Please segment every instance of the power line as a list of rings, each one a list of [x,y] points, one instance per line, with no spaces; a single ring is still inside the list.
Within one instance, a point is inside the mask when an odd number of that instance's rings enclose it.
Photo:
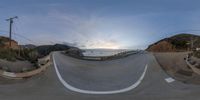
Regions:
[[[7,33],[4,33],[0,32],[1,35],[7,35]]]
[[[7,32],[9,31],[1,30],[0,31],[1,32]]]
[[[30,42],[32,43],[30,44],[39,44],[38,39],[36,43],[34,40],[33,40],[29,38],[27,38],[27,37],[16,32],[15,33],[15,29],[16,31],[20,31],[17,29],[17,27],[16,23],[13,23],[13,18],[14,19],[19,18],[17,16],[7,19],[6,20],[6,21],[10,21],[10,30],[8,31],[4,30],[0,30],[0,34],[3,35],[7,35],[5,34],[10,33],[9,38],[10,36],[10,40],[13,40],[11,39],[12,37],[11,38],[12,34],[15,36],[22,38]],[[50,41],[45,41],[51,44],[54,44],[54,42]],[[14,30],[12,30],[12,25],[14,24],[15,28],[14,26]],[[13,31],[13,32],[12,33],[12,31]],[[2,32],[2,33],[1,34],[1,32]]]
[[[24,36],[25,35],[17,34],[22,32],[19,30],[22,30],[18,28],[20,27],[17,27],[21,24],[14,23],[15,25],[14,29],[17,31],[20,31],[21,32],[16,33],[18,32],[14,32],[15,35],[24,39],[30,42],[35,42],[32,44],[39,44],[38,40],[37,39],[37,43],[31,39]],[[50,41],[46,41],[47,43],[54,44],[54,42]],[[17,25],[16,26],[16,24],[17,24]],[[41,41],[40,40],[40,42],[41,42]]]
[[[17,36],[18,37],[22,38],[30,42],[32,42],[36,43],[36,42],[22,35],[15,32],[12,32],[12,34]],[[0,34],[5,35],[9,32],[8,31],[2,30],[0,30]],[[2,32],[2,33],[1,34],[1,32]],[[3,32],[4,32],[4,33],[3,34]],[[6,33],[5,34],[5,32],[6,32]]]
[[[22,38],[30,42],[32,42],[36,43],[36,42],[22,35],[16,33],[12,33],[15,34],[17,36]]]

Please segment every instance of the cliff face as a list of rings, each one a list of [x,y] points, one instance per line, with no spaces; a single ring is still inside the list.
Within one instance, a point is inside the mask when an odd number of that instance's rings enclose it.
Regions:
[[[160,52],[170,52],[175,51],[175,47],[170,43],[166,41],[162,41],[160,42],[159,42],[150,46],[147,50],[149,51]]]
[[[185,51],[194,49],[200,47],[200,36],[191,34],[180,34],[167,38],[165,38],[151,45],[147,48],[147,51],[156,52],[168,52],[181,51]]]

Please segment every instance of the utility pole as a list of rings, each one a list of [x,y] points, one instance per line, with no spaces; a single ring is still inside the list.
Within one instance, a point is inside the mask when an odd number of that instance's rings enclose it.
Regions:
[[[193,36],[191,36],[191,50],[193,50],[194,41],[193,40]]]
[[[11,48],[12,35],[12,29],[13,19],[17,19],[19,17],[16,16],[14,17],[12,17],[8,19],[5,20],[8,21],[9,21],[9,47]]]

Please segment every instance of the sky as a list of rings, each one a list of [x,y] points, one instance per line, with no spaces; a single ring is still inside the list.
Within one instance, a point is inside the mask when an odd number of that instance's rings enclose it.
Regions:
[[[13,38],[19,42],[19,44],[31,44],[40,45],[49,44],[62,43],[83,48],[100,48],[123,49],[145,49],[148,45],[153,43],[163,38],[171,36],[180,33],[192,33],[200,35],[200,0],[0,0],[0,35],[8,36],[9,24],[5,19],[10,17],[17,16],[20,18],[14,20],[13,27]]]

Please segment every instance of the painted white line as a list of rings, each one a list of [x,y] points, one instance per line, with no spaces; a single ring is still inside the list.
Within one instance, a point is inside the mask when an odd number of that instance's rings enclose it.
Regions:
[[[126,88],[117,90],[109,91],[97,91],[87,90],[79,89],[75,87],[72,86],[66,82],[64,80],[58,70],[57,65],[54,59],[54,53],[52,54],[53,58],[53,62],[55,69],[57,75],[61,83],[68,89],[72,91],[86,94],[113,94],[126,92],[131,90],[135,88],[140,84],[144,77],[146,73],[148,65],[146,65],[144,71],[140,77],[137,81],[137,82],[130,86]]]
[[[4,70],[3,75],[11,77],[16,77],[16,74],[11,72],[7,72],[5,71]]]
[[[170,76],[169,78],[165,78],[165,81],[169,83],[176,81],[172,78]]]

